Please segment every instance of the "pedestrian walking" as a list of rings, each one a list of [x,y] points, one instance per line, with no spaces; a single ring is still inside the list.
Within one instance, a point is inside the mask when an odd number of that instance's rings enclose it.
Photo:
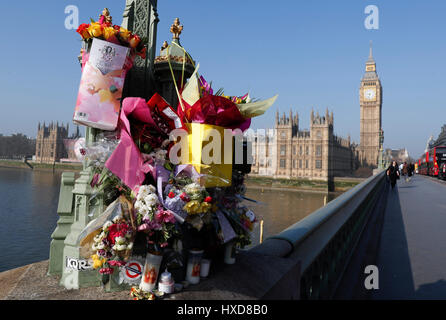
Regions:
[[[407,167],[408,175],[408,182],[410,181],[412,176],[414,172],[414,165],[411,163],[409,163]]]
[[[398,180],[400,175],[399,171],[398,166],[396,161],[392,161],[392,163],[386,171],[387,175],[389,178],[391,184],[392,190],[394,189],[396,182],[397,178]]]
[[[405,162],[404,162],[402,171],[402,175],[404,176],[406,182],[410,181],[409,180],[408,174],[409,170],[409,167],[407,163]]]

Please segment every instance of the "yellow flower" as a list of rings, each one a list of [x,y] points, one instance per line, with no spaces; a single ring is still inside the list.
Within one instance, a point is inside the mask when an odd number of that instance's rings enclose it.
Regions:
[[[91,256],[91,257],[93,261],[93,268],[96,269],[102,267],[102,266],[106,261],[106,259],[105,258],[101,258],[96,254],[95,254]]]
[[[190,201],[186,204],[184,205],[183,210],[184,210],[189,214],[195,214],[200,213],[201,205],[200,207],[200,202],[196,200],[191,200],[193,201]]]
[[[126,29],[121,27],[120,30],[120,36],[126,41],[128,41],[129,37],[130,37],[131,33],[130,31]]]
[[[110,37],[115,36],[118,31],[112,27],[107,27],[103,30],[104,37],[107,41]]]
[[[103,30],[100,24],[98,23],[91,23],[88,29],[87,29],[91,36],[92,35],[94,37],[99,37],[103,35]]]
[[[212,207],[212,205],[210,203],[206,202],[202,202],[200,206],[200,211],[201,213],[205,213],[209,211]]]

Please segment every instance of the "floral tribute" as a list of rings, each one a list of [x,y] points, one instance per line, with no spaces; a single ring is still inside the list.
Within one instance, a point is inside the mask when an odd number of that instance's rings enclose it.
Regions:
[[[83,232],[80,241],[92,262],[92,267],[105,276],[117,275],[116,269],[125,270],[130,277],[141,277],[141,286],[131,288],[131,296],[135,299],[154,299],[156,291],[152,285],[158,277],[159,270],[167,270],[172,273],[176,283],[184,283],[188,253],[193,252],[195,267],[200,256],[218,263],[222,260],[227,246],[242,248],[251,244],[251,234],[258,219],[246,204],[244,177],[250,170],[250,163],[218,163],[204,164],[200,159],[204,149],[209,147],[209,137],[202,133],[211,128],[222,134],[224,129],[245,131],[250,126],[251,118],[263,114],[274,102],[276,97],[267,100],[253,102],[248,94],[240,96],[226,96],[221,89],[214,94],[213,88],[198,72],[198,65],[193,75],[183,86],[177,89],[179,101],[178,106],[171,106],[156,92],[149,101],[136,97],[128,97],[122,100],[116,131],[104,131],[97,136],[97,140],[83,147],[82,158],[91,168],[91,184],[94,198],[100,195],[107,207],[103,213],[95,214],[93,219]],[[138,52],[143,53],[140,39],[126,30],[112,25],[108,10],[104,10],[98,22],[81,25],[77,31],[85,41],[97,38],[126,45]],[[174,149],[182,143],[189,146],[189,158],[179,163],[172,157]],[[132,256],[146,256],[144,270],[137,270],[128,264]],[[182,142],[172,134],[181,129],[185,134]],[[230,159],[235,158],[234,150],[230,148]],[[195,278],[200,270],[193,267]]]
[[[146,52],[146,48],[141,38],[136,34],[134,34],[128,30],[117,25],[113,25],[109,10],[105,8],[100,16],[98,21],[91,20],[90,24],[83,23],[78,27],[77,31],[85,42],[91,43],[92,39],[96,38],[110,42],[119,45],[125,46],[131,48],[132,53],[140,56],[145,60]]]

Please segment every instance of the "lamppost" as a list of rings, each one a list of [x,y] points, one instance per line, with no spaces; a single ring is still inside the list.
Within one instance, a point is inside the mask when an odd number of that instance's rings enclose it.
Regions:
[[[379,135],[379,153],[378,166],[380,169],[384,169],[385,168],[384,157],[383,143],[384,141],[384,132],[381,128]]]

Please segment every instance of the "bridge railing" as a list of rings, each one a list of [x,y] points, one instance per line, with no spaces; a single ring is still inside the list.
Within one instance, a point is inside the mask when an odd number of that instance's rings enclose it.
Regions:
[[[294,260],[300,264],[300,299],[327,299],[332,298],[358,242],[362,232],[366,226],[368,218],[376,205],[380,196],[385,189],[384,185],[386,181],[385,172],[381,171],[344,193],[326,205],[277,235],[267,239],[261,244],[249,250],[256,253],[281,257]]]

